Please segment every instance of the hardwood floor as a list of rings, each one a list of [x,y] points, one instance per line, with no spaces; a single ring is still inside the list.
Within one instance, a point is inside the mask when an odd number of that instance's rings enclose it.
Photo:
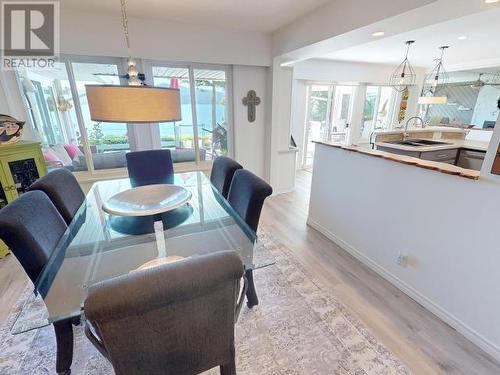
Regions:
[[[0,259],[0,325],[3,325],[3,323],[7,317],[12,307],[26,287],[30,283],[29,279],[24,272],[21,266],[12,254],[8,254],[5,258]]]
[[[295,191],[269,198],[262,213],[261,223],[275,238],[292,250],[299,261],[322,281],[331,288],[333,295],[355,313],[383,343],[417,374],[500,374],[500,364],[459,334],[452,328],[380,277],[314,229],[306,226],[311,178],[311,173],[303,171],[298,173]]]
[[[491,358],[443,322],[366,267],[318,232],[306,225],[309,197],[311,174],[307,172],[299,172],[297,176],[297,186],[294,192],[271,197],[267,200],[262,215],[261,224],[272,236],[292,250],[299,261],[330,288],[336,299],[343,303],[366,324],[373,334],[417,374],[500,374],[500,364]],[[4,321],[10,310],[24,288],[29,282],[15,258],[10,255],[0,261],[0,324]]]

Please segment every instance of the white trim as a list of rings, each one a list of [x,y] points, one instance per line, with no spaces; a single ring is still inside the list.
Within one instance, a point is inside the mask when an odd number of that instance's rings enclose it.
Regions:
[[[91,175],[94,171],[94,168],[92,154],[87,132],[81,108],[81,104],[74,74],[73,66],[71,60],[66,60],[62,62],[65,66],[67,76],[70,87],[71,93],[73,100],[76,118],[78,127],[80,131],[80,136],[82,140],[82,144],[84,151],[84,155],[88,171]]]
[[[200,149],[199,145],[198,122],[197,110],[196,89],[196,83],[194,74],[194,70],[193,66],[189,66],[188,70],[189,74],[190,92],[191,109],[192,115],[192,120],[193,124],[192,125],[193,137],[195,152],[195,158],[197,165],[200,161]]]
[[[308,217],[307,225],[321,233],[355,258],[399,289],[404,293],[456,330],[473,343],[496,359],[500,361],[500,348],[447,311],[387,270],[358,250],[321,225]]]

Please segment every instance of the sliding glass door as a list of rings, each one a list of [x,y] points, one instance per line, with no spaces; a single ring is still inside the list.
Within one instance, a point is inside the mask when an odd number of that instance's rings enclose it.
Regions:
[[[229,66],[187,63],[183,64],[143,61],[137,60],[146,76],[146,83],[155,86],[180,89],[182,120],[177,122],[145,124],[103,123],[91,121],[85,89],[85,85],[92,84],[126,85],[126,58],[116,58],[80,56],[62,56],[53,69],[36,70],[27,68],[17,70],[19,87],[25,100],[26,109],[36,137],[42,141],[45,160],[49,168],[63,167],[76,172],[126,168],[126,153],[132,150],[136,151],[159,148],[167,148],[171,150],[174,163],[186,163],[188,168],[196,168],[199,163],[212,160],[219,155],[231,154],[231,71]]]
[[[196,161],[196,151],[194,147],[193,114],[191,102],[191,86],[190,73],[187,67],[152,66],[153,85],[158,87],[175,88],[180,89],[181,99],[181,112],[182,120],[177,122],[158,123],[161,148],[167,148],[171,150],[174,163],[183,162],[192,162]]]
[[[224,70],[200,69],[194,69],[196,110],[197,118],[197,124],[200,152],[200,156],[207,160],[211,160],[220,155],[228,155],[228,104],[226,73]]]
[[[309,85],[307,89],[307,114],[305,134],[303,166],[304,168],[308,168],[312,167],[314,156],[315,145],[313,141],[323,140],[327,140],[330,132],[330,118],[331,106],[334,89],[334,85]]]
[[[152,85],[162,87],[179,88],[181,93],[182,121],[158,124],[162,148],[167,148],[171,150],[174,162],[182,162],[209,161],[220,155],[227,155],[229,143],[228,69],[223,68],[208,68],[204,66],[199,68],[194,64],[181,65],[155,62],[145,64],[146,70],[152,72]]]
[[[361,142],[368,142],[371,134],[373,131],[378,130],[389,129],[394,118],[396,97],[396,93],[391,87],[385,86],[367,86],[363,112],[363,119],[360,130],[359,138]]]
[[[35,70],[22,69],[18,71],[18,80],[25,100],[26,108],[36,138],[42,142],[44,157],[49,168],[65,167],[71,170],[88,170],[84,156],[84,139],[83,134],[85,130],[79,127],[75,106],[75,102],[72,94],[71,87],[65,64],[57,62],[53,69]]]
[[[307,169],[311,168],[313,163],[315,146],[314,141],[326,141],[340,143],[345,143],[347,140],[347,134],[352,115],[352,108],[355,86],[350,86],[313,84],[307,86],[307,116],[305,130],[305,138],[302,166]]]
[[[120,79],[120,67],[121,59],[114,62],[107,63],[75,62],[71,62],[71,68],[81,111],[83,124],[87,135],[88,143],[94,169],[97,170],[119,168],[125,167],[125,153],[130,151],[130,143],[128,135],[128,125],[125,123],[104,123],[92,121],[90,117],[90,113],[86,95],[85,85],[92,84],[98,84],[119,85],[123,82]]]

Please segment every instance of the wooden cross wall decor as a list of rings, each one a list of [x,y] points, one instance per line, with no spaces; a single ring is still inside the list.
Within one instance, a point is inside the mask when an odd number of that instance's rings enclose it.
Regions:
[[[254,122],[256,118],[256,106],[260,104],[261,100],[256,94],[257,93],[253,90],[248,91],[246,98],[245,96],[242,101],[244,105],[248,107],[248,121],[250,122]]]

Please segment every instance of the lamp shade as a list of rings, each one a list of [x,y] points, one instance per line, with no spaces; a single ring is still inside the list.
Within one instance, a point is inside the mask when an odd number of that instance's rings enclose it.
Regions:
[[[447,100],[447,96],[420,96],[418,102],[420,104],[426,105],[439,104],[447,104],[448,98]]]
[[[141,86],[94,85],[86,85],[86,92],[92,121],[105,122],[120,122],[139,123],[160,122],[181,121],[180,90],[178,89]]]

